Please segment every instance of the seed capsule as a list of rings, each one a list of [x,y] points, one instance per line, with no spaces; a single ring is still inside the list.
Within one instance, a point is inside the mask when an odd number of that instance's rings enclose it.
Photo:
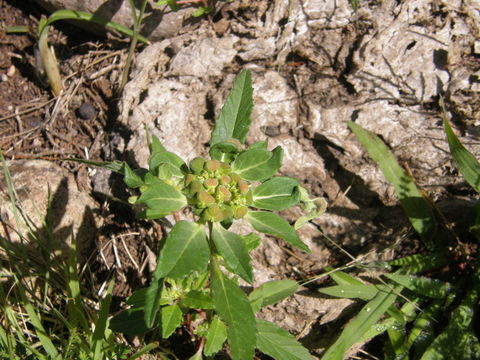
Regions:
[[[215,190],[218,185],[218,180],[214,178],[209,178],[205,180],[204,183],[205,188],[211,193],[215,192]]]
[[[223,202],[230,201],[232,197],[232,195],[230,191],[224,186],[223,185],[219,185],[216,190],[215,196],[218,200]]]
[[[235,184],[238,184],[241,180],[240,176],[237,174],[233,173],[231,174],[230,175],[230,176],[232,180]]]
[[[217,222],[222,221],[224,218],[223,212],[219,205],[217,204],[213,204],[208,207],[202,214],[202,218],[206,221],[210,221]]]
[[[231,177],[227,175],[223,175],[220,179],[220,183],[223,185],[229,185],[231,182],[232,181]]]
[[[192,197],[194,195],[203,189],[203,185],[200,181],[196,180],[195,180],[191,182],[189,186],[189,192]]]
[[[184,184],[185,182],[185,186],[187,186],[193,181],[194,181],[196,177],[192,174],[187,174],[185,177]]]
[[[249,189],[249,185],[246,181],[242,180],[239,180],[237,184],[239,190],[241,194],[245,194],[247,193]]]

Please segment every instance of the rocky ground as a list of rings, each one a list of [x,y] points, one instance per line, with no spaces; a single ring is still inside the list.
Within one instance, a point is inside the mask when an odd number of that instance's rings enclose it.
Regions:
[[[114,266],[118,275],[115,295],[119,301],[146,282],[152,269],[159,238],[166,228],[135,220],[129,209],[114,199],[126,199],[128,195],[120,180],[107,172],[60,160],[68,156],[99,160],[126,160],[133,166],[146,166],[147,153],[145,127],[154,132],[168,149],[187,159],[206,154],[210,130],[235,76],[242,68],[252,70],[255,102],[252,129],[246,142],[268,139],[271,148],[279,144],[286,150],[282,174],[299,178],[314,196],[324,196],[330,204],[327,213],[302,230],[300,235],[313,251],[308,256],[267,237],[253,255],[256,283],[274,279],[308,280],[321,273],[326,266],[340,266],[355,260],[391,259],[401,254],[421,252],[422,248],[403,216],[392,189],[345,124],[350,119],[381,136],[418,183],[453,222],[459,221],[455,206],[470,195],[450,161],[442,125],[439,100],[442,95],[460,138],[475,155],[480,156],[479,135],[480,5],[477,1],[416,0],[360,1],[355,11],[348,0],[217,1],[215,11],[206,18],[191,19],[191,8],[166,15],[162,24],[160,10],[148,8],[144,31],[153,44],[139,48],[131,77],[122,94],[116,91],[129,43],[116,35],[91,34],[70,24],[59,24],[49,37],[60,63],[64,84],[64,94],[54,99],[42,81],[34,55],[35,38],[31,36],[6,34],[5,27],[16,25],[35,25],[45,10],[33,1],[0,1],[0,147],[10,162],[15,183],[25,192],[25,200],[44,206],[49,182],[59,206],[56,230],[67,242],[69,226],[82,233],[82,247],[92,253],[90,270],[101,280]],[[321,352],[351,313],[350,301],[320,297],[315,291],[322,281],[312,282],[300,293],[263,311],[262,316],[287,328],[311,349]],[[97,11],[100,2],[65,2],[64,7],[79,6],[78,10]],[[103,11],[120,14],[126,9],[102,7]],[[300,213],[293,211],[283,214],[292,221]],[[47,181],[37,178],[39,173],[53,176]],[[50,7],[59,6],[60,1],[50,1]],[[85,220],[79,226],[79,211]],[[128,17],[113,20],[128,22]],[[7,218],[3,203],[2,218]]]

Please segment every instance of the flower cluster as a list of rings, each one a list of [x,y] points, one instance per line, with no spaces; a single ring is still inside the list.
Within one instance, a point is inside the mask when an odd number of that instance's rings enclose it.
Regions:
[[[252,203],[252,192],[250,189],[250,184],[246,181],[241,179],[240,176],[233,172],[229,164],[216,160],[208,160],[198,157],[189,162],[189,172],[185,177],[184,187],[183,192],[187,198],[188,203],[192,206],[195,214],[199,216],[202,221],[217,222],[233,218],[238,219],[246,215],[248,208]]]

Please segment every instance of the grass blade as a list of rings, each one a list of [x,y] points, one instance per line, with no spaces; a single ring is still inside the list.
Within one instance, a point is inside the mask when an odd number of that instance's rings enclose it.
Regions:
[[[399,289],[394,290],[394,289],[389,290],[386,288],[381,291],[370,301],[365,305],[357,316],[351,321],[347,325],[337,340],[325,353],[321,359],[324,360],[343,360],[345,352],[353,345],[361,340],[363,336],[382,316],[394,302],[396,300]]]
[[[480,165],[478,161],[463,145],[453,131],[446,115],[445,109],[442,107],[444,118],[444,125],[450,150],[452,157],[460,172],[468,183],[478,192],[480,192]]]
[[[109,283],[107,291],[105,296],[100,305],[100,311],[99,316],[96,322],[94,332],[92,336],[92,346],[91,348],[94,355],[94,360],[102,360],[103,358],[102,352],[105,340],[108,336],[108,332],[110,331],[107,326],[111,300],[113,289],[116,279],[112,278]]]
[[[382,141],[377,136],[358,125],[353,122],[349,122],[348,125],[358,138],[361,143],[367,150],[372,159],[378,164],[384,176],[394,187],[401,204],[413,227],[422,238],[429,248],[433,248],[433,238],[436,232],[436,224],[433,212],[429,203],[425,198],[412,179],[407,174],[404,169],[400,166],[392,153]]]

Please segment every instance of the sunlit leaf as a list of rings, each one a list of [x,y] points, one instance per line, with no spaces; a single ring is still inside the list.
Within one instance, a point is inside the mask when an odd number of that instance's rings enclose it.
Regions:
[[[185,277],[194,271],[201,271],[205,270],[209,258],[210,252],[205,233],[204,226],[195,223],[182,220],[176,223],[170,232],[161,251],[158,261],[157,267],[154,273],[160,278],[168,277],[176,279]]]
[[[299,183],[297,179],[286,177],[275,177],[268,180],[253,190],[253,204],[256,208],[275,211],[284,210],[297,204],[299,200],[299,192],[298,187]]]
[[[168,338],[175,330],[181,323],[183,318],[183,314],[180,308],[176,303],[171,305],[162,307],[160,310],[160,317],[159,317],[161,333],[163,338]]]
[[[415,275],[392,274],[386,273],[385,276],[390,279],[405,287],[419,295],[433,298],[442,299],[446,297],[452,290],[452,286],[448,283],[444,283],[437,280],[426,277],[414,276]]]
[[[188,307],[194,309],[213,309],[213,304],[210,296],[204,292],[197,290],[192,290],[185,294],[181,301],[181,306]]]
[[[206,340],[204,349],[204,353],[207,357],[213,355],[222,349],[224,343],[227,337],[227,329],[225,325],[218,316],[214,316],[211,322],[206,336]]]
[[[254,314],[252,308],[248,299],[244,292],[233,282],[224,276],[216,261],[211,261],[212,273],[212,282],[211,286],[212,292],[212,296],[215,308],[220,317],[227,324],[227,334],[228,342],[230,346],[231,354],[233,360],[245,360],[253,358],[256,341],[256,326]]]
[[[257,340],[257,348],[264,353],[272,357],[276,360],[311,360],[313,359],[308,350],[304,347],[287,331],[270,322],[258,319],[256,321],[258,331]]]
[[[249,211],[246,216],[246,218],[257,231],[279,237],[292,245],[297,247],[306,252],[310,252],[309,248],[299,238],[293,227],[288,224],[289,223],[274,213],[259,211]]]
[[[271,177],[280,169],[283,156],[283,150],[279,145],[271,152],[264,149],[250,149],[238,155],[234,162],[232,164],[232,170],[242,177],[243,179],[251,181],[261,181]]]
[[[366,333],[382,316],[394,302],[397,298],[397,294],[400,289],[396,289],[396,291],[392,289],[391,291],[381,291],[370,301],[364,306],[357,316],[346,325],[340,336],[333,345],[331,345],[322,357],[321,360],[343,360],[345,352],[353,345],[360,341],[364,333]]]
[[[218,252],[224,259],[226,264],[231,270],[231,271],[240,276],[247,282],[252,283],[253,281],[253,271],[250,262],[250,257],[245,243],[240,236],[232,232],[225,230],[220,223],[214,223],[212,229],[212,239]]]
[[[419,234],[422,238],[428,247],[433,248],[433,238],[436,232],[436,224],[434,215],[430,205],[413,181],[398,163],[395,157],[383,142],[375,135],[353,122],[349,122],[348,125],[358,138],[362,145],[366,148],[373,160],[377,163],[386,179],[392,184],[403,208],[409,219],[413,227]]]
[[[377,287],[373,285],[357,284],[349,284],[345,285],[340,285],[334,286],[318,289],[318,291],[324,294],[337,297],[346,298],[357,298],[368,301],[375,297],[377,295],[378,291]]]
[[[145,205],[150,209],[150,214],[154,214],[159,218],[167,215],[182,208],[187,205],[187,201],[184,195],[179,190],[172,186],[161,181],[159,181],[154,186],[150,186],[142,193],[137,202]]]
[[[263,307],[268,305],[273,304],[293,294],[297,291],[298,287],[297,281],[289,280],[275,280],[264,283],[252,291],[249,296],[249,299],[254,312],[258,311]]]
[[[220,113],[219,117],[215,123],[214,131],[212,132],[211,145],[234,138],[243,143],[248,132],[251,121],[250,116],[253,106],[253,99],[252,97],[253,91],[250,71],[244,70],[237,76],[232,89]]]
[[[480,192],[480,165],[478,161],[463,145],[453,131],[448,120],[446,116],[444,118],[445,130],[452,157],[460,172],[468,183],[478,192]]]

